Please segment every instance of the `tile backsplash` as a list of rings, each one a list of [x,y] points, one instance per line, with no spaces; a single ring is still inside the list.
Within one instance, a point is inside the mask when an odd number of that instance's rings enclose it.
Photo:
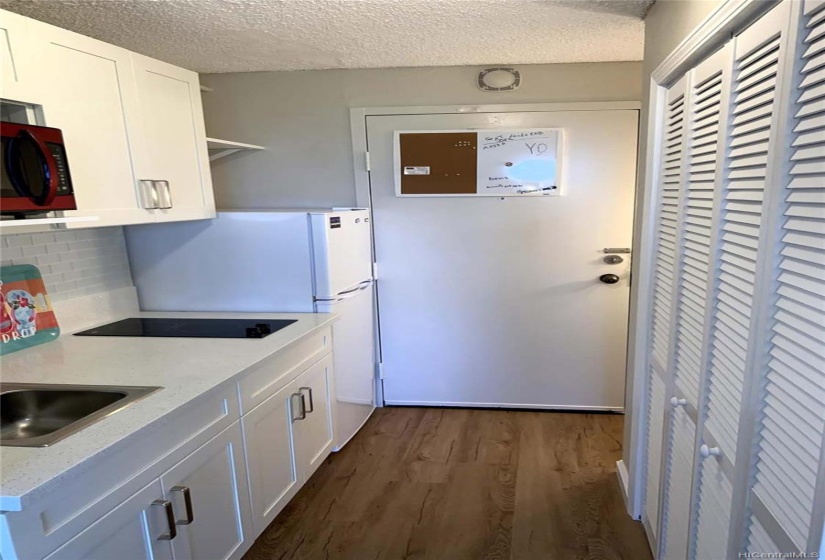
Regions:
[[[86,230],[69,230],[41,233],[2,234],[0,249],[0,265],[32,264],[39,268],[52,301],[59,302],[133,286],[122,227],[112,227]]]

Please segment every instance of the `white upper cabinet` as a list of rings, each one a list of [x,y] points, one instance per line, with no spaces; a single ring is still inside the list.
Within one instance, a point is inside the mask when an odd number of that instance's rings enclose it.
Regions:
[[[93,215],[101,217],[97,225],[113,225],[153,221],[152,213],[142,209],[135,183],[133,148],[137,142],[136,132],[131,125],[137,117],[138,109],[129,51],[74,33],[36,22],[29,22],[37,39],[38,75],[35,79],[46,125],[62,129],[78,209],[69,215]]]
[[[210,218],[215,212],[198,78],[197,74],[88,37],[1,10],[2,20],[0,27],[0,61],[2,68],[1,98],[39,106],[44,125],[62,129],[78,210],[66,212],[66,216],[98,216],[95,226],[104,226]],[[89,227],[88,222],[75,227]]]
[[[137,181],[154,181],[160,200],[159,208],[154,212],[156,222],[214,217],[214,201],[208,163],[208,157],[198,75],[193,72],[133,53],[131,57],[140,109],[138,127],[141,144],[136,167]]]

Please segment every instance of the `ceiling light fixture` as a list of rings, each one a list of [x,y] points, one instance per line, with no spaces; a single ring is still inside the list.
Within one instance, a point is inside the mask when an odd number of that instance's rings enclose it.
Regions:
[[[478,74],[477,83],[480,90],[493,92],[510,91],[518,89],[521,84],[521,77],[520,72],[512,68],[506,67],[497,67],[483,70]]]

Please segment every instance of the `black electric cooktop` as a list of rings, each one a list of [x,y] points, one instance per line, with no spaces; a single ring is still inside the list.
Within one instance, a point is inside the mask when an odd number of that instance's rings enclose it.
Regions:
[[[78,336],[110,336],[133,337],[173,337],[196,338],[263,338],[298,321],[296,320],[262,319],[200,319],[178,318],[129,318],[74,334]]]

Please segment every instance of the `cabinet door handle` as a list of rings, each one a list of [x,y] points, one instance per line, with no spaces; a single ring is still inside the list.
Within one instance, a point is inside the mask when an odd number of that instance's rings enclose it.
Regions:
[[[144,209],[158,209],[158,194],[155,181],[149,180],[139,180],[141,202]]]
[[[154,500],[151,505],[157,507],[164,507],[166,519],[169,530],[169,534],[164,534],[158,537],[157,540],[173,540],[177,535],[174,511],[171,502],[167,500]]]
[[[671,398],[670,403],[673,407],[684,406],[688,405],[687,404],[687,400],[683,398],[678,398],[674,396],[674,397]]]
[[[186,525],[191,524],[194,520],[193,506],[191,498],[191,491],[189,487],[183,486],[173,486],[170,491],[173,492],[181,492],[184,498],[186,516],[186,520],[182,521],[178,520],[176,522],[177,525]]]
[[[163,180],[152,181],[157,187],[159,191],[158,199],[159,203],[157,208],[162,209],[171,209],[173,206],[169,181]]]
[[[314,412],[314,406],[312,388],[310,387],[300,387],[299,389],[303,394],[303,391],[308,391],[309,399],[309,408],[306,413],[310,413]]]
[[[706,444],[702,444],[700,447],[700,454],[703,458],[707,458],[711,456],[721,456],[721,451],[719,447],[710,447]]]
[[[302,420],[306,418],[306,408],[305,399],[302,393],[294,393],[290,395],[290,409],[292,413],[291,416],[292,421]],[[300,409],[299,414],[297,417],[294,414],[293,405],[295,396],[299,398],[300,405]]]

